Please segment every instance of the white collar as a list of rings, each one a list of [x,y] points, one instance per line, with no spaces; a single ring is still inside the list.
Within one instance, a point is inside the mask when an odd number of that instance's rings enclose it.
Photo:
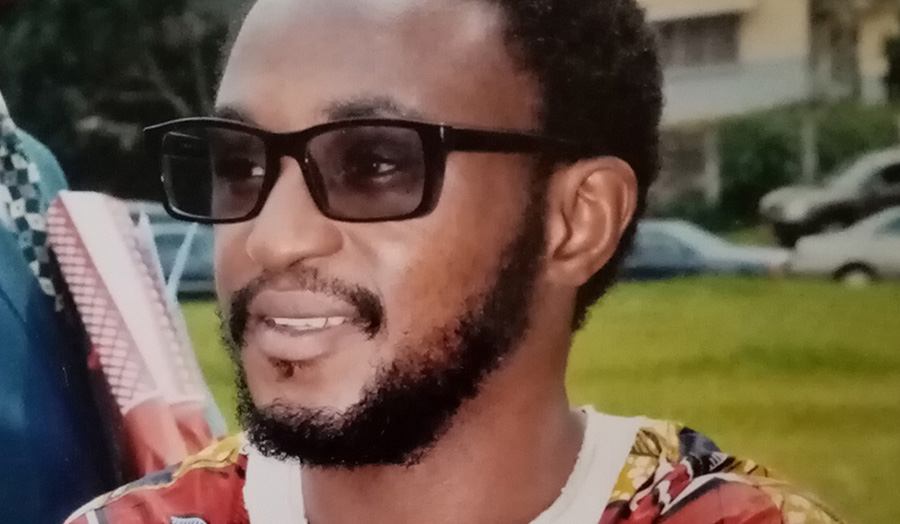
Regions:
[[[585,436],[574,469],[556,501],[530,524],[596,524],[600,519],[633,444],[638,429],[646,423],[646,419],[617,417],[598,413],[591,407],[581,408],[586,415]],[[247,445],[248,459],[245,485],[243,493],[250,524],[308,524],[302,498],[301,467],[297,461],[282,461],[265,456],[251,445]]]
[[[307,524],[303,503],[301,479],[301,467],[297,461],[283,461],[263,455],[255,446],[247,443],[247,466],[245,482],[243,490],[244,501],[251,524]]]

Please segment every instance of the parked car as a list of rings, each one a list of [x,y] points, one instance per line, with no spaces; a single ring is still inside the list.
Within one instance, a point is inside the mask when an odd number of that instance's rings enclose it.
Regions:
[[[650,280],[701,274],[771,274],[784,272],[790,254],[786,249],[735,245],[689,222],[681,220],[643,220],[638,226],[633,248],[623,265],[622,278],[626,280]]]
[[[212,226],[195,225],[171,218],[162,205],[154,202],[130,202],[129,207],[130,213],[135,220],[141,211],[145,212],[150,222],[164,275],[166,279],[170,278],[179,251],[192,227],[197,227],[178,287],[178,295],[203,296],[215,294],[213,253],[214,245]]]
[[[821,234],[804,238],[799,241],[789,263],[791,273],[829,276],[852,285],[864,285],[880,278],[900,278],[900,205],[881,212],[841,231]]]
[[[900,204],[900,147],[866,154],[839,170],[819,186],[789,186],[778,189],[764,196],[760,202],[760,215],[772,224],[775,235],[781,245],[789,247],[794,245],[800,237],[820,232],[839,230],[883,209]]]

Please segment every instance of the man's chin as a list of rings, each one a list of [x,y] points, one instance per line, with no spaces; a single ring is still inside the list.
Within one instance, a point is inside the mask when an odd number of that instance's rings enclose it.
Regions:
[[[260,407],[244,404],[239,407],[242,424],[251,443],[265,455],[283,460],[297,460],[306,467],[353,469],[368,466],[413,465],[430,445],[430,440],[413,445],[391,436],[390,428],[374,421],[361,408],[351,408],[342,412],[332,408],[317,408],[280,402]]]
[[[341,419],[345,417],[349,407],[338,407],[331,405],[321,405],[310,403],[309,401],[296,399],[288,397],[280,396],[273,400],[262,402],[254,402],[254,410],[259,413],[287,420],[295,420],[313,413],[321,413],[336,419]]]
[[[341,420],[360,404],[368,389],[372,387],[373,377],[360,377],[356,379],[349,376],[337,377],[333,370],[311,369],[304,371],[287,372],[279,369],[277,365],[266,365],[265,369],[254,367],[253,380],[249,382],[246,395],[251,399],[255,410],[266,413],[279,413],[292,419],[314,413],[322,414],[332,420]],[[347,374],[352,375],[352,371],[348,370]]]
[[[263,403],[254,401],[254,410],[261,415],[286,424],[298,424],[313,421],[330,426],[343,427],[355,416],[353,412],[359,401],[343,403],[305,398],[298,398],[283,395]]]

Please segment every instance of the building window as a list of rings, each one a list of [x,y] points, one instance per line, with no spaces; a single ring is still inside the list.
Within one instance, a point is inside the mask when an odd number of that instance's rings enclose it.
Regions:
[[[721,15],[710,17],[675,20],[657,23],[661,61],[665,67],[689,67],[733,63],[738,60],[739,15]]]

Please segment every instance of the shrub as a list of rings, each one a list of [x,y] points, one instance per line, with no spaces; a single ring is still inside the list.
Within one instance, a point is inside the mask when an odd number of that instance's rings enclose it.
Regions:
[[[678,218],[687,220],[712,231],[724,231],[737,228],[740,224],[735,224],[733,218],[724,213],[721,207],[707,202],[705,196],[697,191],[688,191],[675,201],[655,212],[654,216],[662,218]]]
[[[897,107],[888,105],[866,106],[843,104],[830,107],[822,111],[819,116],[818,152],[819,158],[820,176],[829,173],[843,164],[868,151],[889,147],[896,144],[898,139]]]
[[[738,226],[748,225],[756,222],[758,203],[761,197],[774,188],[788,183],[799,178],[801,153],[800,140],[800,114],[792,111],[778,111],[725,120],[720,126],[720,144],[722,184],[719,206],[724,222]]]

